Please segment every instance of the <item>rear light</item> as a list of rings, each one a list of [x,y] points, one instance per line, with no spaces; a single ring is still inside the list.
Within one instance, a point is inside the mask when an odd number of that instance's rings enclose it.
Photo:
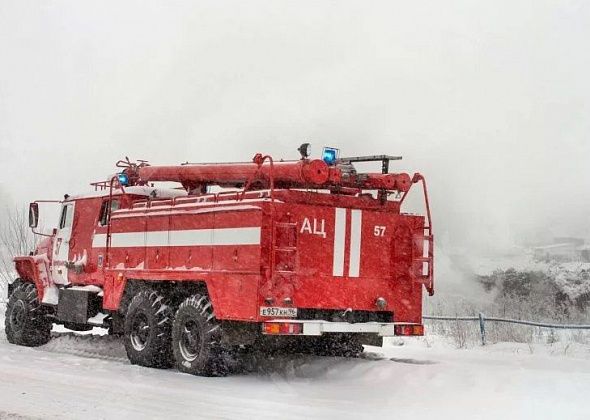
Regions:
[[[395,335],[402,336],[424,336],[424,325],[395,325],[394,330]]]
[[[267,322],[263,324],[262,332],[265,334],[274,335],[294,335],[303,333],[303,325],[300,323],[278,322]]]

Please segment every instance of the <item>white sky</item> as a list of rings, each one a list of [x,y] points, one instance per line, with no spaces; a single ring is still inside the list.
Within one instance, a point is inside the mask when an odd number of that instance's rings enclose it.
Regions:
[[[317,153],[324,144],[340,147],[343,154],[402,154],[399,170],[422,171],[428,178],[437,233],[445,243],[465,247],[479,242],[505,245],[526,238],[534,231],[549,235],[580,234],[589,238],[590,175],[588,169],[590,150],[590,3],[586,1],[364,1],[173,2],[169,1],[0,1],[0,199],[2,204],[23,203],[40,198],[53,198],[86,190],[88,182],[103,179],[114,170],[113,163],[126,155],[159,164],[198,161],[246,160],[259,150],[280,157],[297,157],[296,146],[309,140]]]

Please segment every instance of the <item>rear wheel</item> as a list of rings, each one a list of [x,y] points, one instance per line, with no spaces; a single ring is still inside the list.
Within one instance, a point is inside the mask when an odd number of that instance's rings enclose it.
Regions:
[[[133,297],[127,311],[124,324],[124,342],[127,355],[131,363],[148,367],[166,368],[171,366],[170,331],[172,320],[172,310],[160,293],[146,290],[139,293]]]
[[[50,333],[52,326],[51,321],[47,318],[45,310],[39,301],[36,286],[32,283],[26,282],[20,284],[15,288],[10,296],[6,310],[5,323],[5,330],[8,341],[13,344],[33,347],[45,344],[50,340]]]
[[[212,305],[207,296],[194,295],[184,300],[175,314],[172,330],[172,347],[177,369],[182,372],[203,376],[225,376],[228,372],[228,367],[225,358],[225,352],[221,343],[221,330],[219,322],[214,317]]]

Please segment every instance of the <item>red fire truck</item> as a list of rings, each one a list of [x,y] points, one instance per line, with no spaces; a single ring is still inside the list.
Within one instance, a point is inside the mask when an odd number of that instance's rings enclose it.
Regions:
[[[423,288],[433,295],[433,234],[425,180],[420,174],[389,173],[390,162],[401,158],[387,155],[341,158],[337,149],[325,148],[321,159],[310,159],[308,144],[301,145],[299,160],[285,161],[257,154],[251,162],[153,166],[144,161],[118,161],[118,172],[103,182],[93,183],[94,192],[61,199],[59,225],[28,255],[14,258],[18,278],[10,285],[5,330],[10,343],[34,347],[48,342],[53,322],[74,330],[88,330],[96,326],[108,328],[110,333],[122,335],[130,362],[144,366],[163,367],[174,365],[181,371],[199,375],[220,375],[226,373],[226,356],[238,348],[276,348],[305,349],[321,354],[352,355],[362,350],[362,343],[379,345],[384,337],[399,335],[423,335],[422,308]],[[413,184],[422,184],[426,216],[403,213],[400,209]],[[362,174],[354,168],[360,162],[381,162],[380,172]],[[38,227],[40,200],[30,204],[29,221],[33,231]]]

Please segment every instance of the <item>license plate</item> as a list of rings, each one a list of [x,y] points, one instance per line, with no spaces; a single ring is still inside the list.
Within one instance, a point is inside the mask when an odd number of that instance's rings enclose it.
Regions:
[[[297,317],[297,308],[292,308],[270,307],[260,307],[260,316],[269,317]]]

